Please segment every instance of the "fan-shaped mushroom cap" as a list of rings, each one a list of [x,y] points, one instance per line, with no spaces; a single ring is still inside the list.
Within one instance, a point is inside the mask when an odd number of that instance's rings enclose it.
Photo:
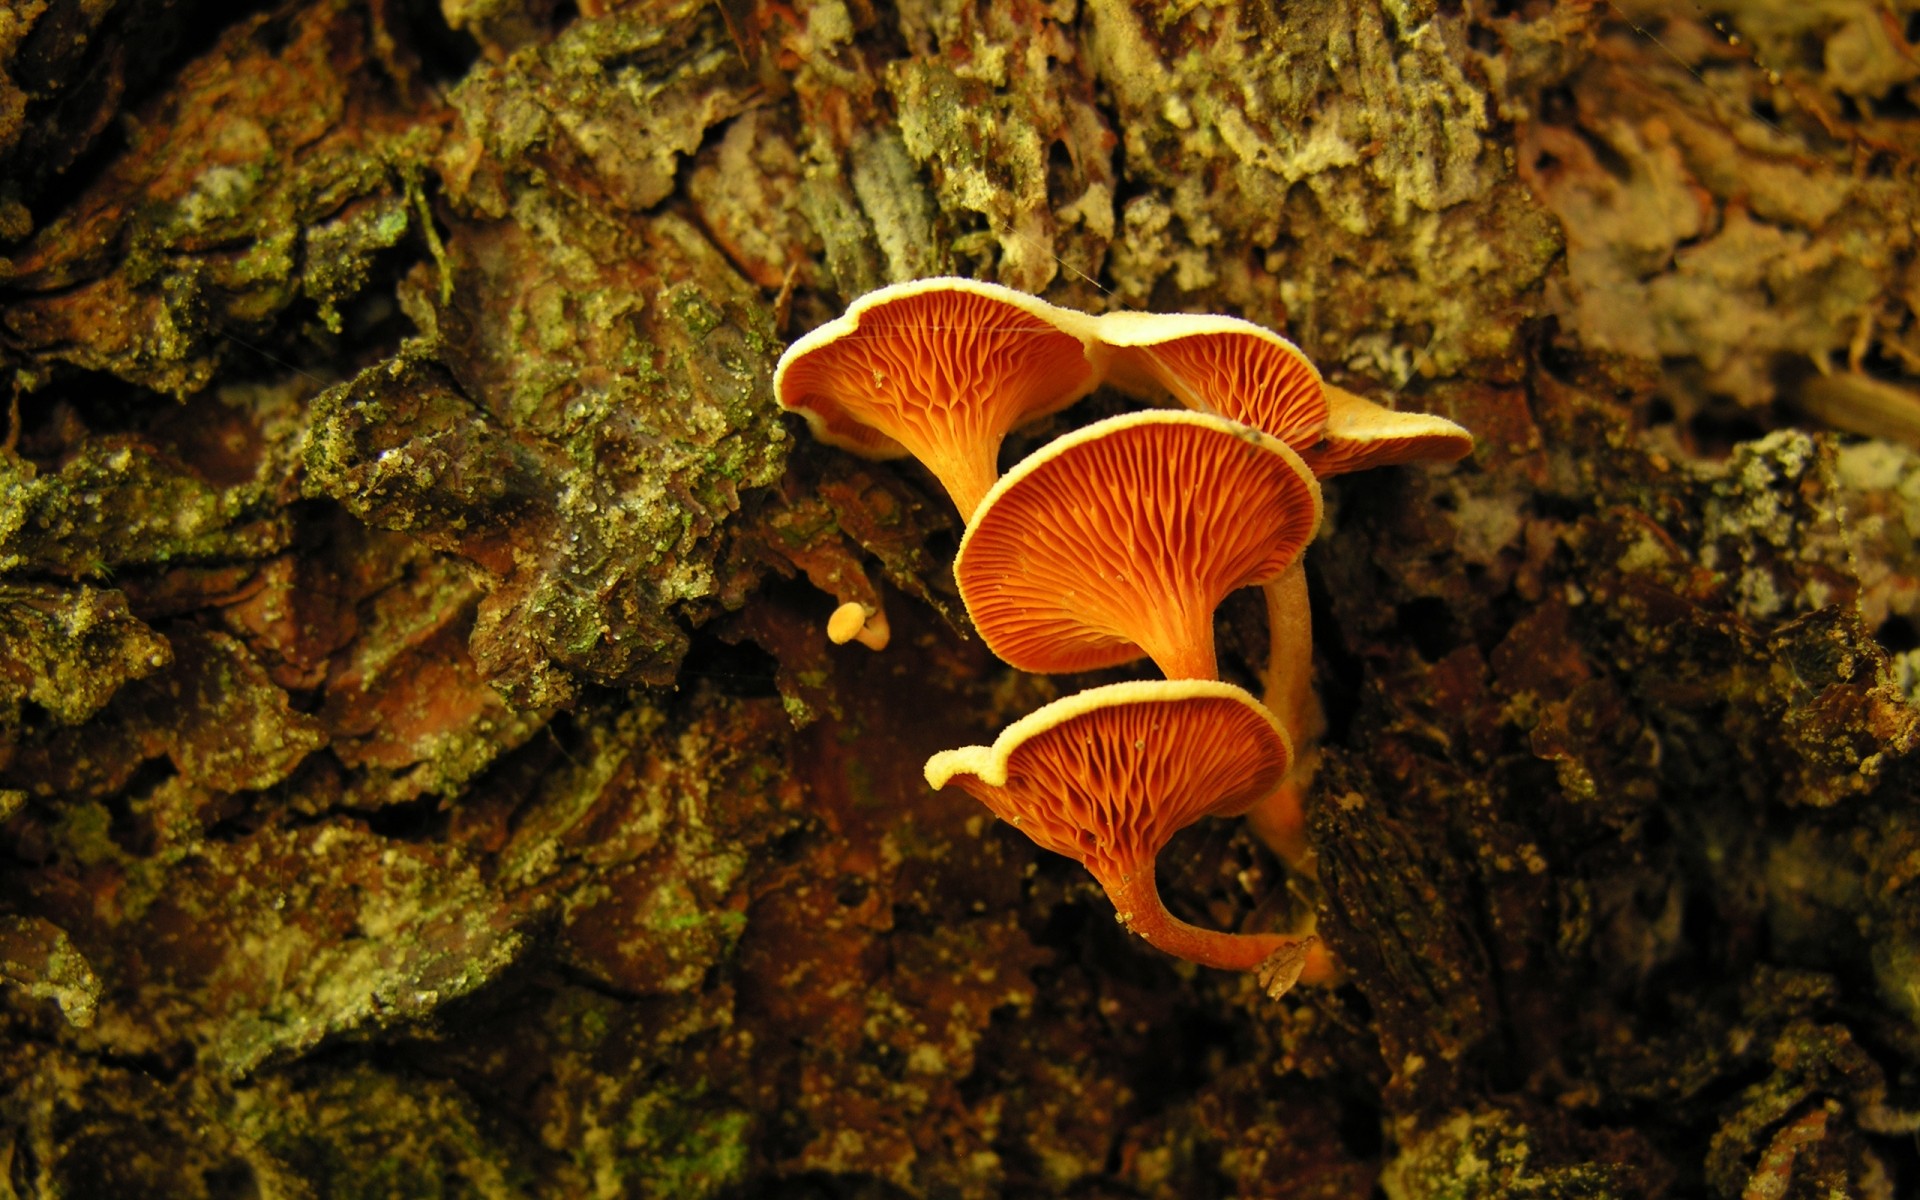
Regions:
[[[843,316],[807,334],[788,349],[777,366],[774,385],[781,406],[804,415],[818,439],[873,459],[913,454],[938,478],[966,517],[996,480],[998,447],[1007,431],[1068,406],[1098,385],[1098,372],[1088,356],[1091,319],[1002,286],[956,278],[933,278],[884,287],[856,299]]]
[[[1171,679],[1214,677],[1213,611],[1229,592],[1275,578],[1290,566],[1309,543],[1322,513],[1318,484],[1296,455],[1280,442],[1237,422],[1201,413],[1151,410],[1102,420],[1055,440],[1013,468],[986,496],[964,536],[953,568],[963,598],[988,648],[1018,669],[1047,673],[1081,671],[1150,656]]]
[[[1204,816],[1236,814],[1278,785],[1290,766],[1291,748],[1273,716],[1242,688],[1211,680],[1129,682],[1090,689],[1047,705],[1005,729],[991,746],[972,746],[935,754],[925,766],[930,787],[959,786],[1042,846],[1082,862],[1107,890],[1123,923],[1162,950],[1207,965],[1247,971],[1299,940],[1278,934],[1235,935],[1197,929],[1167,914],[1154,884],[1154,858],[1174,833]]]
[[[1319,441],[1329,413],[1319,372],[1294,345],[1268,329],[1238,318],[1218,315],[1112,312],[1097,318],[1093,332],[1108,351],[1107,380],[1138,396],[1170,395],[1185,408],[1214,413],[1258,428],[1299,451]]]
[[[1331,384],[1325,386],[1329,409],[1324,441],[1302,452],[1303,461],[1320,477],[1418,461],[1456,461],[1472,451],[1473,436],[1458,424],[1435,415],[1392,410]]]

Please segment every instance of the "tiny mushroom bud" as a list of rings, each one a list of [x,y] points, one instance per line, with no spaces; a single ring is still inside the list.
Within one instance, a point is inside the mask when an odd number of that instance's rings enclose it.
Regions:
[[[1013,468],[986,496],[963,538],[955,562],[955,578],[977,629],[989,648],[1018,669],[1053,673],[1081,671],[1151,656],[1169,678],[1214,678],[1213,613],[1231,591],[1277,578],[1293,566],[1313,534],[1322,513],[1318,484],[1291,449],[1247,426],[1208,414],[1153,410],[1102,420],[1053,441]]]
[[[1155,857],[1175,832],[1207,815],[1233,815],[1273,788],[1288,770],[1292,756],[1285,735],[1270,713],[1241,688],[1211,680],[1129,682],[1090,689],[1049,704],[1005,729],[991,746],[971,746],[935,754],[925,766],[930,787],[958,786],[1044,847],[1085,864],[1107,892],[1126,927],[1166,953],[1208,966],[1263,972],[1283,990],[1304,968],[1311,980],[1325,977],[1326,957],[1303,953],[1311,940],[1278,934],[1234,934],[1205,930],[1176,919],[1165,909],[1155,882]]]
[[[1473,436],[1458,424],[1435,415],[1392,410],[1333,385],[1325,385],[1329,413],[1323,441],[1302,451],[1302,456],[1312,470],[1320,477],[1418,461],[1456,461],[1472,451]]]
[[[1091,319],[1002,286],[963,279],[937,277],[889,286],[859,297],[843,316],[811,332],[788,348],[776,368],[774,387],[781,406],[804,415],[818,439],[873,459],[915,455],[939,480],[966,518],[997,479],[997,453],[1007,431],[1062,409],[1092,391],[1100,377],[1089,357]]]
[[[1319,372],[1296,347],[1273,332],[1245,320],[1219,315],[1113,312],[1096,319],[1095,335],[1108,352],[1107,381],[1138,396],[1169,395],[1185,408],[1218,414],[1260,429],[1298,451],[1319,442],[1329,415]]]
[[[827,632],[830,641],[837,645],[856,640],[870,649],[877,651],[885,649],[890,639],[890,626],[883,612],[874,607],[851,600],[839,606],[828,619]]]

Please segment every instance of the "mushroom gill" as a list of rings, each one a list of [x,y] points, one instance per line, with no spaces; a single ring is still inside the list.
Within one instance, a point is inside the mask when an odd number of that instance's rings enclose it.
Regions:
[[[1005,287],[965,279],[935,278],[889,286],[859,297],[843,316],[811,332],[788,348],[776,368],[774,388],[782,406],[805,417],[818,439],[872,459],[913,455],[939,479],[965,519],[996,481],[999,445],[1009,430],[1063,408],[1090,392],[1099,383],[1086,334],[1090,319]]]
[[[1055,440],[1010,470],[983,501],[962,542],[955,563],[956,582],[983,641],[1000,657],[1022,670],[1053,673],[1079,671],[1150,656],[1169,678],[1213,678],[1216,674],[1212,613],[1227,593],[1280,576],[1295,563],[1317,527],[1321,509],[1318,485],[1294,453],[1276,440],[1228,419],[1197,413],[1154,411],[1108,418]]]

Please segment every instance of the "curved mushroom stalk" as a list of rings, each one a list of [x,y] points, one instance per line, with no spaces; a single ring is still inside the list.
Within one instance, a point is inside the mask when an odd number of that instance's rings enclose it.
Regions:
[[[1113,866],[1092,870],[1115,906],[1118,922],[1159,950],[1185,960],[1220,969],[1256,972],[1261,986],[1271,998],[1279,998],[1298,982],[1318,987],[1337,983],[1344,974],[1322,940],[1312,933],[1292,934],[1266,933],[1236,934],[1203,929],[1176,918],[1166,909],[1156,886],[1154,861],[1148,860],[1123,871]]]
[[[1202,929],[1178,919],[1166,909],[1156,886],[1154,863],[1151,859],[1124,867],[1112,863],[1090,868],[1115,906],[1117,918],[1122,925],[1165,953],[1206,966],[1238,971],[1253,971],[1283,952],[1301,950],[1303,967],[1305,944],[1315,939],[1274,933],[1236,934]]]

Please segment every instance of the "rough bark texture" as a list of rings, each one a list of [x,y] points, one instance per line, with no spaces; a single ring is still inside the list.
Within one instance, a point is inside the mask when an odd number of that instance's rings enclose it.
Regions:
[[[0,1197],[770,1196],[1871,1197],[1920,1194],[1920,453],[1835,431],[1912,432],[1920,367],[1920,11],[1911,0],[1169,2],[773,0],[309,0],[242,11],[206,0],[19,0],[0,15],[0,625]],[[1236,312],[1287,334],[1352,390],[1455,418],[1480,439],[1470,461],[1341,480],[1309,562],[1328,741],[1309,819],[1320,879],[1292,878],[1233,821],[1187,830],[1159,863],[1173,910],[1212,928],[1287,929],[1315,912],[1348,980],[1268,1002],[1250,978],[1182,967],[1124,935],[1086,873],[919,778],[920,762],[1099,678],[1027,678],[997,665],[967,633],[948,572],[957,523],[927,476],[815,447],[771,400],[780,347],[874,285],[942,272],[988,277],[1078,307]],[[1222,610],[1222,668],[1251,683],[1266,652],[1257,596]],[[827,645],[824,618],[842,601],[883,604],[895,633],[885,653]],[[1101,393],[1038,432],[1045,436],[1124,403]]]

